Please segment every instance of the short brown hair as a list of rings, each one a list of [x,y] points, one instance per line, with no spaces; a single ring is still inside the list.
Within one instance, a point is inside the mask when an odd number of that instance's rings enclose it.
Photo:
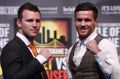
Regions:
[[[38,5],[35,5],[29,2],[27,2],[21,6],[18,10],[18,19],[22,19],[22,14],[24,10],[28,10],[36,12],[39,12],[40,14],[40,11],[38,7],[36,6]]]
[[[74,12],[76,16],[76,12],[81,11],[85,11],[89,10],[93,11],[95,21],[97,19],[98,15],[98,9],[94,6],[96,5],[91,4],[93,3],[87,2],[85,3],[80,4],[77,6],[76,7]]]

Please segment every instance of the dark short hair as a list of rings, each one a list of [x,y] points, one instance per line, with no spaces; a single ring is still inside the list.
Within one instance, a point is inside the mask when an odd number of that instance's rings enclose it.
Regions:
[[[35,12],[39,12],[40,14],[40,11],[37,5],[35,5],[29,2],[27,2],[21,6],[18,10],[18,19],[22,19],[23,15],[22,17],[22,14],[24,10],[29,10]]]
[[[95,20],[97,19],[98,15],[98,8],[97,10],[96,6],[89,2],[84,2],[86,3],[82,3],[77,6],[76,7],[74,12],[76,16],[76,12],[81,11],[85,11],[89,10],[93,11],[94,16],[93,16]]]

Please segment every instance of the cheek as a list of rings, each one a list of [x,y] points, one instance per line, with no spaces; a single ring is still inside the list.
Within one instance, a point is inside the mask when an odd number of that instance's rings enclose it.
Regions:
[[[21,28],[25,31],[28,31],[29,29],[29,27],[25,26]]]
[[[39,28],[40,30],[41,25],[39,22],[37,25],[38,30]]]
[[[80,22],[76,21],[75,20],[75,25],[78,26],[80,25]]]
[[[80,27],[80,23],[76,22],[75,25],[76,29],[78,29]]]
[[[95,30],[95,26],[94,25],[90,27],[89,32],[90,33],[91,33]]]
[[[75,26],[76,30],[79,31],[79,26]]]
[[[94,32],[95,27],[96,29],[96,24],[93,24],[91,28]]]
[[[37,26],[38,31],[40,31],[40,26]]]
[[[22,30],[25,32],[29,32],[30,28],[31,27],[25,24],[22,25]]]
[[[24,28],[23,31],[24,33],[29,34],[30,34],[30,32],[28,28]]]

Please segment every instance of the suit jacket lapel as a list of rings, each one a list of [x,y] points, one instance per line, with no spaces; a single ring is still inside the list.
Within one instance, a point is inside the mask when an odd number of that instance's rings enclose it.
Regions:
[[[26,45],[19,37],[15,36],[14,40],[18,42],[19,43],[21,47],[29,57],[33,57],[30,51]]]

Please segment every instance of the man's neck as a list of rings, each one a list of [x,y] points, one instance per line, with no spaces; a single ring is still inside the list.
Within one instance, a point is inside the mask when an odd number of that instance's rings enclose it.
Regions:
[[[79,36],[79,38],[82,42],[83,41],[88,37]]]

